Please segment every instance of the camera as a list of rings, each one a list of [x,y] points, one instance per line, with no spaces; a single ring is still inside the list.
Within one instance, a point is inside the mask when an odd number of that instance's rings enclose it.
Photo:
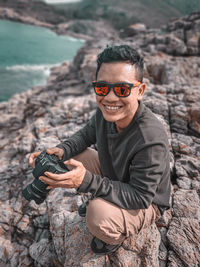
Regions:
[[[50,155],[46,153],[46,150],[45,150],[41,152],[41,154],[36,158],[35,163],[35,167],[33,171],[33,176],[35,177],[34,181],[25,188],[22,192],[23,197],[28,201],[33,200],[38,204],[41,204],[46,198],[50,190],[46,189],[49,185],[43,182],[39,179],[38,178],[43,175],[46,171],[54,173],[64,173],[70,170],[68,170],[68,169],[62,161],[55,155]]]

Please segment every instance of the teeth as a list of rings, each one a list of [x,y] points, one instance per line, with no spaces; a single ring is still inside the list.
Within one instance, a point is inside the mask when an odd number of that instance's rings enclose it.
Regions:
[[[105,106],[106,109],[111,110],[117,110],[121,108],[122,107],[116,106]]]

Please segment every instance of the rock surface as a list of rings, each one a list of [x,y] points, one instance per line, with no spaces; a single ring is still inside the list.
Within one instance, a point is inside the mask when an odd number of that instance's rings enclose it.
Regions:
[[[20,0],[16,1],[8,0],[0,0],[0,18],[22,22],[30,24],[42,24],[44,25],[43,26],[48,25],[47,26],[52,24],[54,25],[66,21],[66,18],[62,15],[57,13],[53,7],[49,5],[48,5],[41,1],[27,0]],[[42,25],[38,25],[38,26],[42,26]]]
[[[0,266],[4,267],[33,266],[88,266],[111,266],[116,267],[139,266],[155,267],[162,266],[179,267],[186,266],[198,267],[200,262],[199,194],[200,190],[200,94],[199,88],[200,66],[199,54],[189,49],[190,42],[181,39],[180,25],[190,25],[187,32],[188,40],[199,34],[199,28],[193,25],[198,24],[198,14],[192,16],[175,21],[167,26],[169,34],[174,31],[172,40],[182,40],[188,52],[181,52],[181,56],[176,57],[166,42],[166,35],[161,35],[159,31],[151,31],[123,39],[115,38],[115,43],[126,43],[138,49],[145,57],[145,81],[147,85],[144,102],[155,114],[165,127],[169,139],[171,156],[171,176],[173,185],[172,208],[157,223],[142,231],[137,238],[133,237],[127,239],[118,251],[108,256],[96,256],[91,252],[90,247],[91,236],[86,226],[84,218],[79,217],[77,210],[79,205],[87,199],[87,195],[80,195],[73,189],[56,189],[51,191],[45,201],[38,206],[34,201],[28,202],[22,197],[21,192],[24,187],[33,181],[32,167],[28,165],[28,156],[31,152],[54,146],[82,127],[94,113],[96,108],[95,99],[91,86],[91,82],[94,78],[96,65],[96,55],[108,44],[112,44],[113,40],[112,33],[107,33],[106,38],[102,38],[98,43],[89,36],[85,46],[79,50],[73,62],[52,69],[51,75],[46,86],[33,88],[21,94],[17,94],[8,101],[0,103],[0,193]],[[98,27],[95,34],[98,35]]]
[[[200,13],[196,12],[191,14],[190,16],[172,20],[165,26],[160,29],[146,29],[145,24],[139,24],[131,25],[121,32],[121,36],[126,40],[134,36],[134,42],[137,43],[148,52],[153,52],[160,51],[175,56],[200,56],[200,36],[199,32],[200,24]]]

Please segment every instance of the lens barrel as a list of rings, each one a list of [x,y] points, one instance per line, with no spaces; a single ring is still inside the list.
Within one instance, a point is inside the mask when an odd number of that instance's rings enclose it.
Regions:
[[[27,186],[22,192],[23,197],[27,200],[29,201],[34,200],[37,204],[41,204],[45,199],[47,195],[50,190],[46,190],[46,188],[48,185],[44,183],[40,180],[39,179],[35,179],[32,183]]]

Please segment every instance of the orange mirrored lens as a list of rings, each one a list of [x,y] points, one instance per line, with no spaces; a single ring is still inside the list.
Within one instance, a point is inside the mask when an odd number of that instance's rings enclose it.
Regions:
[[[115,85],[114,88],[115,91],[118,96],[128,96],[130,93],[130,86],[127,84],[121,84],[119,85]]]
[[[108,88],[109,90],[108,85],[101,85],[97,84],[95,87],[96,93],[99,95],[103,95],[103,96],[107,94],[108,92]]]

